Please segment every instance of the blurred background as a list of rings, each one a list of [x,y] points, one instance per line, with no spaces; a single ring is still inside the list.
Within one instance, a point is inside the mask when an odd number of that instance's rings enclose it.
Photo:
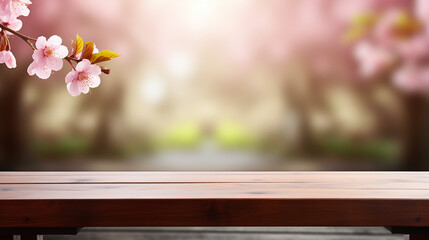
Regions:
[[[67,65],[48,80],[28,76],[26,70],[31,60],[32,50],[18,38],[11,36],[12,50],[17,57],[18,68],[11,70],[0,64],[0,169],[5,170],[421,170],[429,168],[429,120],[429,106],[425,91],[429,86],[429,74],[405,71],[410,74],[396,81],[396,72],[418,60],[409,60],[397,50],[418,36],[427,44],[424,14],[429,15],[427,4],[409,0],[266,0],[185,0],[181,1],[161,0],[36,0],[30,7],[31,15],[22,19],[24,24],[21,32],[32,37],[59,35],[67,46],[77,33],[86,41],[93,41],[100,50],[113,50],[123,56],[103,65],[112,69],[111,75],[103,75],[100,87],[76,98],[69,95],[63,78],[70,69]],[[418,69],[424,69],[427,64],[424,45],[411,53],[419,54]],[[379,41],[378,35],[389,39],[389,43]]]

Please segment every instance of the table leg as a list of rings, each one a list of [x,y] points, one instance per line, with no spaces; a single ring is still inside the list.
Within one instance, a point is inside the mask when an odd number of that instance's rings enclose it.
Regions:
[[[429,234],[410,234],[408,239],[411,240],[428,240],[429,238]]]
[[[429,240],[429,227],[385,227],[393,234],[405,234],[405,240]]]
[[[9,240],[43,240],[43,235],[75,235],[83,228],[0,228],[0,240],[4,240],[2,239]]]
[[[0,240],[43,240],[43,235],[10,235],[0,235]]]
[[[0,239],[1,239],[4,240],[2,239],[7,240],[15,240],[14,235],[0,235]]]
[[[21,240],[43,240],[43,235],[22,235],[21,238]]]

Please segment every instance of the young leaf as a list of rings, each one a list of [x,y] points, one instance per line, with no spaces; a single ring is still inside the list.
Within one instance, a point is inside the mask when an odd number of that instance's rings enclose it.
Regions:
[[[90,41],[89,41],[85,43],[85,49],[82,56],[82,59],[86,59],[90,60],[93,54],[94,48],[94,43]]]
[[[109,73],[110,75],[110,69],[106,68],[102,66],[100,66],[101,70],[103,73],[108,75]]]
[[[406,12],[400,12],[397,17],[395,25],[395,33],[400,37],[408,38],[414,35],[421,30],[423,26],[422,26],[421,22]]]
[[[0,41],[1,39],[0,44],[0,51],[2,51],[6,49],[7,43],[7,42],[5,37],[0,37]]]
[[[82,52],[83,50],[83,45],[84,43],[82,38],[78,35],[76,35],[76,40],[74,41],[72,41],[73,55],[76,55]]]
[[[120,55],[115,53],[115,52],[107,50],[104,50],[98,53],[94,54],[93,54],[90,60],[92,64],[93,64],[97,63],[111,60],[112,58],[116,58],[122,56]]]

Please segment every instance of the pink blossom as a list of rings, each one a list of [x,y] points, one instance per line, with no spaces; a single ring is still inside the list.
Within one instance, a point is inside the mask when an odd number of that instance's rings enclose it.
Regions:
[[[0,16],[1,18],[5,17],[10,18],[15,18],[21,16],[28,16],[30,12],[29,8],[28,10],[28,4],[29,6],[32,2],[29,0],[0,0]]]
[[[365,41],[359,43],[355,46],[354,53],[355,58],[359,62],[360,66],[360,72],[363,76],[368,77],[372,76],[385,70],[393,63],[394,59],[394,55],[388,50],[382,47],[375,46]]]
[[[101,74],[101,69],[98,65],[92,64],[89,60],[85,59],[78,63],[75,70],[73,70],[66,75],[65,81],[67,84],[67,88],[69,92],[72,96],[78,96],[82,93],[87,94],[90,88],[97,88],[100,84],[100,79],[99,75]]]
[[[16,60],[12,52],[5,50],[4,50],[0,52],[0,64],[3,63],[5,63],[8,68],[16,68]]]
[[[61,45],[62,39],[58,36],[54,35],[47,40],[42,36],[37,39],[36,46],[37,49],[34,52],[32,56],[34,61],[29,65],[28,70],[28,74],[31,76],[35,74],[42,79],[46,79],[50,77],[52,71],[59,71],[63,66],[63,60],[68,54],[68,50],[65,46]]]
[[[417,36],[399,44],[399,53],[407,60],[415,61],[429,56],[429,41],[428,37],[422,34],[422,35]]]
[[[407,92],[413,93],[418,92],[425,91],[429,89],[429,68],[425,67],[418,66],[412,65],[405,65],[398,70],[394,75],[393,79],[396,86],[401,89]]]
[[[416,0],[415,7],[415,13],[419,18],[422,21],[427,25],[429,24],[429,1],[427,0]]]
[[[12,15],[9,10],[10,8],[10,1],[8,0],[0,0],[0,19],[7,17],[12,17]]]
[[[15,31],[19,31],[22,27],[22,21],[18,19],[15,17],[10,17],[6,16],[4,17],[0,17],[0,23],[1,23],[7,27]],[[6,31],[6,33],[10,34],[12,33],[10,33]]]
[[[385,13],[376,25],[374,34],[377,41],[381,44],[387,46],[391,46],[397,41],[395,28],[397,20],[401,10],[394,9],[396,10],[390,10]]]

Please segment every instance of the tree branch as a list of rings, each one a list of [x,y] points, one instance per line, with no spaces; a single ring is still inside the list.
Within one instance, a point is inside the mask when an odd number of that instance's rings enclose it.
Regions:
[[[32,49],[35,50],[36,50],[35,46],[34,45],[31,41],[37,41],[37,39],[29,37],[11,29],[8,27],[0,23],[0,28],[4,30],[5,31],[12,33],[14,35],[15,35],[20,38],[28,44],[29,44]]]

